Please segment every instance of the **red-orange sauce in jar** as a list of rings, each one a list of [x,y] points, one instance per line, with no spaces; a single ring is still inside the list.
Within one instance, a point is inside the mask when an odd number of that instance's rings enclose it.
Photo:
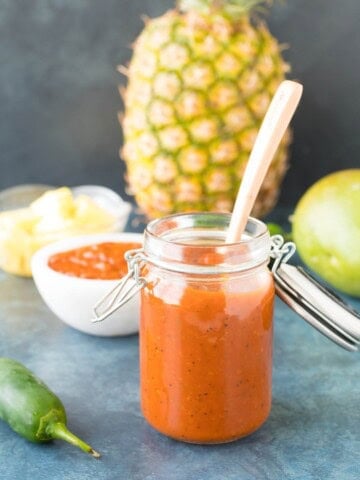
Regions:
[[[84,246],[55,254],[50,257],[48,261],[49,267],[56,271],[67,275],[90,279],[104,279],[108,280],[121,278],[127,274],[127,264],[124,257],[126,251],[140,248],[141,244],[134,242],[103,242]]]
[[[220,245],[214,241],[214,229],[225,230],[224,215],[185,214],[171,217],[171,232],[166,233],[166,219],[152,222],[145,233],[144,254],[148,258],[142,273],[147,283],[141,294],[140,353],[141,404],[144,416],[155,429],[173,438],[193,443],[222,443],[241,438],[259,428],[269,415],[271,404],[272,350],[274,284],[267,263],[270,247],[270,239],[265,225],[255,220],[248,222],[252,237],[240,245]],[[210,240],[198,225],[206,225],[207,220]],[[186,237],[193,226],[194,234],[189,238],[181,238],[182,227]]]

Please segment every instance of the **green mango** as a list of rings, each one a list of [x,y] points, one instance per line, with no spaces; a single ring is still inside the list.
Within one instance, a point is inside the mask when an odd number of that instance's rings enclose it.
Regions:
[[[360,169],[350,169],[336,172],[326,176],[319,180],[306,191],[296,206],[292,221],[292,233],[298,252],[304,263],[332,286],[345,293],[353,296],[360,297]]]

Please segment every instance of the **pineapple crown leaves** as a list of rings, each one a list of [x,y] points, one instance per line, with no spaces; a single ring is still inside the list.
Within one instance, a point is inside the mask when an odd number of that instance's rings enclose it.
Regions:
[[[266,3],[270,3],[270,0],[178,0],[178,7],[183,11],[197,11],[204,14],[208,14],[214,11],[218,11],[223,12],[233,18],[236,18],[248,13],[256,6]]]

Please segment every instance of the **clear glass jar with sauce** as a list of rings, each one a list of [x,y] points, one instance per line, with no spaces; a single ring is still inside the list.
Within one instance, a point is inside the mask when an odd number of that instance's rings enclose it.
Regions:
[[[176,215],[151,222],[145,230],[142,276],[146,283],[141,292],[140,343],[141,409],[148,422],[161,433],[182,441],[198,443],[220,443],[232,441],[249,434],[261,426],[269,415],[271,403],[272,346],[272,326],[274,295],[274,284],[268,265],[271,243],[266,224],[250,218],[242,242],[224,245],[224,241],[230,218],[227,214],[198,213]]]
[[[143,249],[128,251],[125,255],[128,265],[128,274],[94,306],[95,322],[102,322],[141,290],[140,357],[141,404],[145,418],[158,431],[175,439],[195,443],[224,443],[246,436],[261,426],[269,414],[271,406],[272,345],[274,293],[313,327],[347,351],[357,351],[360,344],[360,315],[333,292],[328,290],[301,267],[287,263],[295,250],[295,245],[276,235],[270,238],[266,225],[258,220],[250,218],[241,242],[230,244],[224,242],[230,221],[230,215],[217,213],[190,213],[170,216],[152,222],[146,227]],[[268,266],[271,257],[271,272]]]

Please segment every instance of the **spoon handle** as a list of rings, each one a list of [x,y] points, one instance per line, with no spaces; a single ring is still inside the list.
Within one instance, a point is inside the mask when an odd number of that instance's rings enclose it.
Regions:
[[[247,221],[268,169],[281,140],[294,114],[301,97],[303,88],[301,84],[293,81],[285,80],[279,86],[272,100],[264,118],[251,153],[248,162],[237,197],[227,235],[226,243],[233,243],[239,241],[246,226]]]

